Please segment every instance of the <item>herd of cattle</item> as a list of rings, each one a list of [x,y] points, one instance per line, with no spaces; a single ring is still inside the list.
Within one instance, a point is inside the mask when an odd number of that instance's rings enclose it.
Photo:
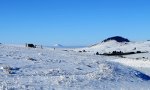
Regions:
[[[40,45],[28,44],[26,42],[26,47],[33,48],[39,48],[37,47],[43,48],[42,45]]]

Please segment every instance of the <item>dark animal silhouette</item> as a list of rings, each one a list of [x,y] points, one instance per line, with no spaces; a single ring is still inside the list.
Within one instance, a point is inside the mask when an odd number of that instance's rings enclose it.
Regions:
[[[100,55],[99,52],[96,52],[96,55]]]
[[[36,48],[36,45],[32,44],[26,44],[26,47],[35,48]]]

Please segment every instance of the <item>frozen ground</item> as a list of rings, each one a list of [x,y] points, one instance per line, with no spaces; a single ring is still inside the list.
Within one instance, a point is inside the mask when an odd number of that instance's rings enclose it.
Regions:
[[[150,77],[140,70],[136,69],[138,68],[133,68],[136,66],[136,62],[134,65],[130,64],[122,63],[125,61],[121,58],[115,57],[97,56],[91,53],[81,53],[74,51],[76,50],[72,50],[66,49],[68,50],[58,49],[54,50],[51,48],[38,49],[26,48],[22,46],[10,45],[0,45],[0,90],[150,90]],[[147,58],[146,64],[145,62],[143,66],[143,67],[147,65],[148,66],[150,62]],[[119,60],[123,60],[122,62],[119,62]],[[129,58],[126,59],[129,60]]]

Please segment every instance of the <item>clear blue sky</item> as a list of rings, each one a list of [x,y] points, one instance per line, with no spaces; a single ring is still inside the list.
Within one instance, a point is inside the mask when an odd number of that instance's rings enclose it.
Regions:
[[[0,42],[5,43],[20,43],[33,42],[33,43],[49,45],[53,44],[58,43],[65,45],[87,45],[95,43],[100,41],[108,37],[117,35],[126,37],[132,40],[145,40],[150,39],[150,0],[0,0]]]

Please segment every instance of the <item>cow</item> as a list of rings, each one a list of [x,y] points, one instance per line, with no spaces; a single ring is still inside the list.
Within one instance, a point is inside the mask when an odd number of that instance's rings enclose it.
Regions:
[[[32,44],[26,44],[26,47],[32,48],[36,48],[36,45]]]

